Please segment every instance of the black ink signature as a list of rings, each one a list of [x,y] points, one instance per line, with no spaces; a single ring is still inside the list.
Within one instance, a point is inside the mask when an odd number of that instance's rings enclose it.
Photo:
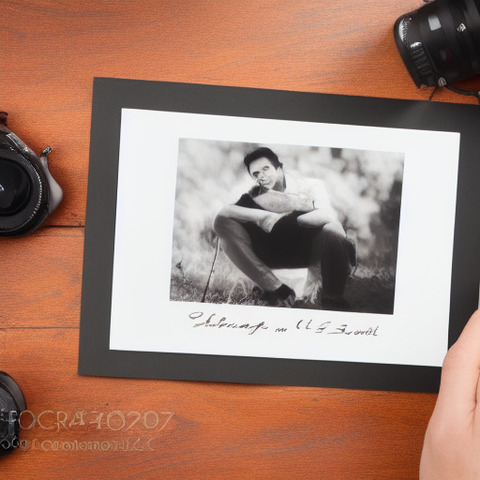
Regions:
[[[252,335],[261,330],[268,330],[268,325],[263,321],[256,323],[245,323],[229,322],[225,316],[220,318],[214,313],[209,315],[207,319],[194,324],[193,328],[204,327],[220,329],[224,328],[229,329],[238,329],[247,331],[248,335]],[[196,320],[200,319],[204,316],[204,312],[194,312],[189,315],[189,319]]]
[[[372,326],[365,328],[355,328],[346,323],[341,324],[330,321],[316,321],[312,319],[307,320],[301,319],[295,325],[294,330],[313,334],[334,335],[350,336],[355,337],[379,337],[380,326]],[[202,327],[220,330],[221,329],[232,329],[245,331],[249,335],[253,335],[263,330],[269,330],[268,324],[264,321],[260,321],[256,323],[246,322],[242,323],[229,321],[225,316],[218,315],[215,313],[205,313],[201,311],[197,311],[189,314],[189,318],[194,321],[193,328],[198,328]],[[290,327],[277,326],[273,329],[273,333],[286,333],[290,331]]]
[[[326,321],[319,324],[316,323],[311,319],[307,321],[303,319],[297,322],[296,327],[297,330],[311,331],[311,333],[333,335],[372,336],[376,337],[379,336],[379,326],[365,328],[363,329],[356,329],[351,327],[347,324],[334,325],[331,321]]]

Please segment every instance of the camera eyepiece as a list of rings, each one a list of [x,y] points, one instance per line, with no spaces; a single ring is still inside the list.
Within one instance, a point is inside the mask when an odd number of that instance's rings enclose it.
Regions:
[[[397,19],[394,28],[394,36],[399,52],[406,67],[416,86],[444,86],[452,84],[480,73],[480,0],[436,0],[428,3],[417,10],[404,15]]]
[[[0,371],[0,456],[7,454],[20,445],[19,436],[20,428],[19,419],[21,412],[26,409],[26,404],[25,399],[21,390],[17,383],[8,374]]]
[[[59,204],[63,196],[62,190],[49,171],[47,157],[52,148],[47,147],[40,158],[17,136],[6,125],[7,114],[0,111],[0,236],[24,235],[37,229],[55,209]]]

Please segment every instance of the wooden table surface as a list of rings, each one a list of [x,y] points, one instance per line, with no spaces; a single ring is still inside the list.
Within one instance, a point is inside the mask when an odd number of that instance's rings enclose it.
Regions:
[[[416,479],[425,428],[436,399],[436,395],[294,387],[240,385],[82,377],[77,375],[80,305],[93,77],[113,77],[411,99],[428,99],[431,89],[416,89],[396,50],[391,28],[397,17],[421,5],[421,0],[336,0],[258,0],[148,0],[130,1],[2,0],[0,109],[9,112],[9,127],[37,152],[51,144],[50,169],[65,191],[62,205],[39,231],[27,237],[0,239],[0,369],[12,375],[23,389],[29,408],[22,416],[22,447],[0,461],[0,475],[3,480],[158,479]],[[460,97],[446,90],[436,94],[434,101],[475,103],[474,99]]]

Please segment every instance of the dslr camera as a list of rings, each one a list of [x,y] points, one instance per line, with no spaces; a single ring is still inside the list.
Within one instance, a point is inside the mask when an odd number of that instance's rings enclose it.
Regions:
[[[19,430],[20,432],[19,418],[22,411],[26,409],[26,403],[22,392],[19,386],[9,375],[4,372],[0,372],[0,457],[19,447]]]
[[[446,87],[480,73],[480,0],[424,0],[426,4],[414,11],[401,16],[396,22],[394,28],[394,37],[401,57],[409,73],[417,87],[425,86]],[[462,91],[458,93],[467,93],[479,97],[479,93]]]
[[[16,135],[7,126],[7,113],[0,111],[0,236],[18,236],[30,233],[37,229],[55,209],[59,204],[63,196],[62,190],[49,171],[47,157],[51,150],[50,146],[45,148],[40,158]]]

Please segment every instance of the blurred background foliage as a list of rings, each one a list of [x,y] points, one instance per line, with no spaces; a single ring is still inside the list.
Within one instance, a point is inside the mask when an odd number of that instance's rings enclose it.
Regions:
[[[286,171],[295,171],[300,175],[322,179],[347,233],[356,240],[359,263],[356,275],[360,277],[375,277],[394,284],[396,263],[404,157],[403,153],[370,151],[311,146],[271,145],[191,139],[181,139],[179,143],[173,239],[171,300],[199,301],[209,277],[216,251],[216,236],[212,227],[215,216],[224,205],[236,202],[250,187],[252,182],[242,161],[246,154],[259,146],[267,146],[276,152]],[[229,262],[220,249],[209,288],[211,296],[219,295],[218,302],[229,302],[225,296],[240,284],[247,295],[253,285]]]

